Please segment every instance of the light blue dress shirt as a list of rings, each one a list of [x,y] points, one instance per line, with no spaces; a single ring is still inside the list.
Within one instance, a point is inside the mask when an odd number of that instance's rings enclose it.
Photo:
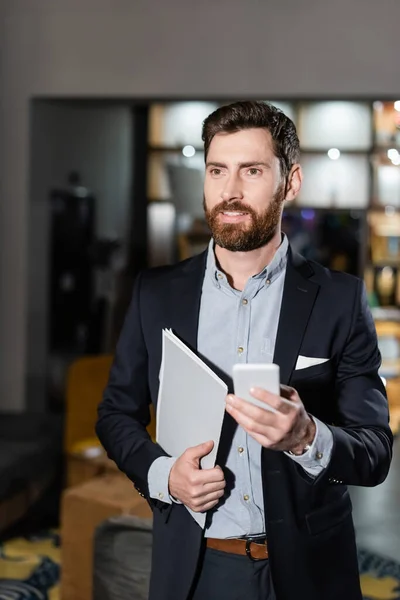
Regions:
[[[198,334],[198,352],[231,378],[234,363],[272,363],[273,359],[287,262],[288,240],[283,235],[283,240],[272,261],[258,274],[249,278],[243,291],[234,290],[229,283],[226,276],[216,265],[213,240],[210,241],[200,307]],[[223,538],[265,533],[265,522],[261,470],[261,446],[238,425],[235,431],[225,464],[220,464],[226,474],[228,492],[214,510],[208,512],[205,536]],[[329,463],[333,442],[332,434],[326,425],[314,417],[316,425],[316,435],[310,449],[301,456],[287,455],[302,466],[310,476],[316,477]],[[149,471],[148,478],[150,496],[171,503],[168,488],[169,473],[177,457],[160,457],[154,461]]]

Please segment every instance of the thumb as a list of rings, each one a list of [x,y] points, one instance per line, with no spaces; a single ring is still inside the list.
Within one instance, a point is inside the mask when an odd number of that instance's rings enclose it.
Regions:
[[[196,461],[205,456],[209,454],[212,450],[214,446],[214,442],[211,440],[188,449],[187,452],[188,458]]]

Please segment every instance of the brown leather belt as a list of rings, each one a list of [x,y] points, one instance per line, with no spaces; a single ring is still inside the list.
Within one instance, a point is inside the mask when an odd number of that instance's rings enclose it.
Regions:
[[[246,556],[252,560],[264,560],[268,558],[268,550],[266,542],[260,543],[247,539],[239,539],[237,538],[229,539],[207,538],[207,547],[213,549],[228,553]]]

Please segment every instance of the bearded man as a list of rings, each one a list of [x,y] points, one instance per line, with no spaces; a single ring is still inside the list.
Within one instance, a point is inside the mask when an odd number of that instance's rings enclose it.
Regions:
[[[348,485],[374,486],[384,481],[390,465],[392,442],[385,389],[378,374],[381,359],[362,281],[349,275],[329,270],[292,252],[280,225],[284,203],[296,199],[302,184],[299,143],[294,123],[274,106],[260,102],[240,102],[217,109],[203,123],[205,158],[204,211],[213,236],[206,252],[176,265],[145,271],[138,277],[98,416],[97,433],[107,452],[149,502],[153,510],[153,549],[150,600],[292,600],[300,597],[309,600],[361,600],[355,541]],[[163,327],[171,329],[230,382],[234,363],[278,363],[282,382],[280,396],[255,388],[253,396],[276,410],[271,412],[230,394],[226,397],[226,412],[216,468],[200,469],[200,459],[212,450],[212,441],[188,449],[180,456],[171,457],[148,437],[149,404],[157,401]],[[206,513],[206,528],[201,530],[187,509]]]

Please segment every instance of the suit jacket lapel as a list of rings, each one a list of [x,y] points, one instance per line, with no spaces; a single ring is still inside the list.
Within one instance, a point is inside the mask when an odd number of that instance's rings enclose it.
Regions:
[[[299,351],[309,318],[320,286],[308,278],[314,273],[311,266],[301,255],[293,254],[289,247],[287,267],[275,349],[274,360],[280,367],[281,383],[288,384],[292,373],[295,367]]]
[[[197,351],[197,338],[199,318],[201,296],[206,263],[207,251],[201,254],[196,256],[182,265],[182,269],[171,282],[170,295],[170,326],[174,333],[189,347],[194,351]]]

